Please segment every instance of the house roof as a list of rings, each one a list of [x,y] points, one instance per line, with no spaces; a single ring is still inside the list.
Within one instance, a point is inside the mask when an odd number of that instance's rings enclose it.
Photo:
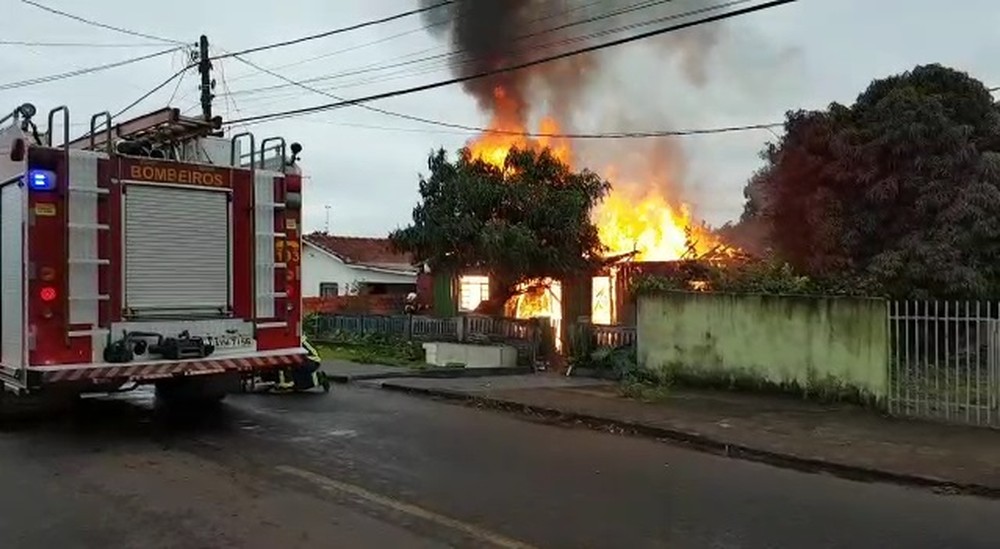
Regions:
[[[335,236],[318,232],[302,236],[305,242],[339,258],[347,264],[361,266],[413,272],[417,270],[412,263],[412,257],[408,254],[395,251],[387,238]]]

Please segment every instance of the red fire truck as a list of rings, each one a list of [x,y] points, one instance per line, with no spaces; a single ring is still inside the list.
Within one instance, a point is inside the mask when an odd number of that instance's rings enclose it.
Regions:
[[[300,290],[301,173],[296,164],[301,147],[276,137],[257,142],[250,132],[223,138],[220,119],[208,120],[183,116],[172,107],[115,125],[107,112],[89,118],[89,134],[71,141],[73,124],[66,106],[49,111],[44,132],[36,124],[36,107],[26,103],[0,119],[0,379],[7,395],[104,393],[154,383],[160,397],[213,401],[239,388],[242,379],[300,365],[304,359]]]

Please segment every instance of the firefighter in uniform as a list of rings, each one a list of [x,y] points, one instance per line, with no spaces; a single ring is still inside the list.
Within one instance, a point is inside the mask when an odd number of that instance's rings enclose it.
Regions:
[[[322,360],[317,350],[308,342],[307,338],[303,337],[302,344],[307,351],[307,355],[303,364],[291,370],[282,369],[278,371],[278,379],[274,389],[281,391],[304,391],[321,386],[325,393],[329,391],[330,385],[329,380],[321,369]]]

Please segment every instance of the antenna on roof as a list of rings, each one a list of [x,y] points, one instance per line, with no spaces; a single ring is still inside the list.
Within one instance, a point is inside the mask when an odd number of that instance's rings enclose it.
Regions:
[[[331,206],[329,205],[325,205],[326,215],[326,217],[324,233],[328,235],[330,230],[330,218]]]

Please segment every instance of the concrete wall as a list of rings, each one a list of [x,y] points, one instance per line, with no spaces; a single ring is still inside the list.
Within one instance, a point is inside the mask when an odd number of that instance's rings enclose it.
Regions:
[[[517,350],[514,346],[502,345],[482,345],[442,342],[429,342],[423,344],[426,354],[427,363],[435,366],[444,367],[452,365],[462,365],[467,368],[513,368],[517,366]]]
[[[348,295],[354,284],[369,283],[396,284],[411,284],[416,285],[416,273],[408,274],[399,274],[381,271],[361,269],[347,264],[332,256],[317,249],[305,242],[302,256],[302,297],[319,297],[320,283],[337,283],[340,295]]]
[[[852,394],[865,399],[883,399],[887,394],[888,335],[887,330],[887,304],[884,300],[684,293],[663,293],[639,296],[637,318],[638,358],[640,365],[698,379],[767,385],[819,393],[837,393]]]

